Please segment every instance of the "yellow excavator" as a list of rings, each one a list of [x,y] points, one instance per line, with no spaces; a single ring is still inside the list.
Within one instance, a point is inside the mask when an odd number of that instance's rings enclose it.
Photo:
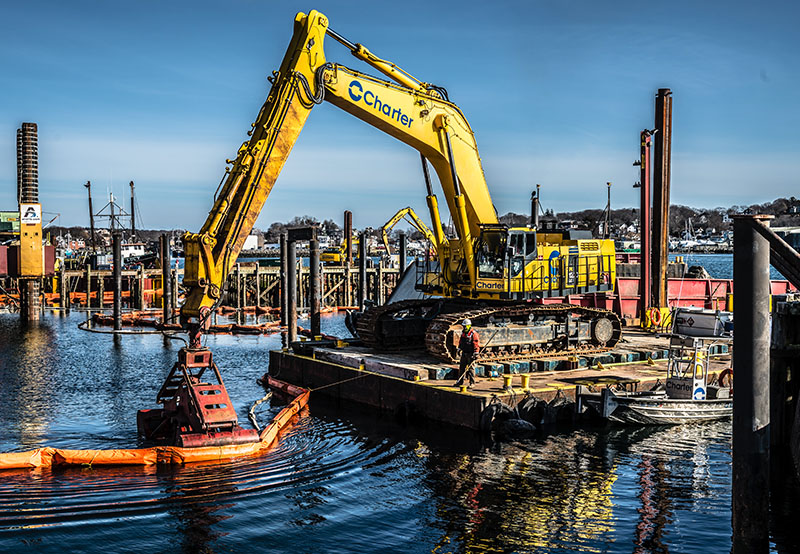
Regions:
[[[406,207],[397,211],[381,228],[381,236],[386,252],[386,256],[391,256],[391,250],[389,242],[389,233],[400,221],[404,220],[409,223],[426,238],[435,252],[436,238],[434,234],[411,207]]]
[[[437,259],[418,271],[418,288],[429,297],[372,308],[352,319],[353,329],[367,346],[383,349],[425,346],[430,353],[446,361],[455,361],[461,319],[470,318],[482,337],[481,359],[515,359],[535,353],[605,349],[619,341],[621,322],[613,312],[567,305],[541,305],[533,302],[543,297],[611,290],[614,282],[615,260],[613,241],[583,239],[558,231],[539,232],[531,228],[509,228],[499,222],[487,186],[473,131],[459,108],[449,100],[446,89],[420,80],[332,30],[325,15],[315,11],[295,15],[293,35],[279,68],[271,73],[269,93],[235,159],[230,160],[208,217],[200,232],[184,234],[186,299],[180,310],[180,319],[190,338],[158,396],[166,411],[146,417],[139,430],[166,427],[190,444],[224,443],[240,434],[219,374],[209,351],[201,347],[202,330],[222,296],[223,286],[312,108],[326,101],[420,152]],[[344,46],[355,56],[391,80],[380,79],[328,61],[323,45],[327,36]],[[445,235],[427,164],[434,166],[455,228],[455,237]],[[204,380],[202,375],[216,374],[220,387],[199,392],[188,390]],[[217,411],[220,404],[229,407],[227,415]],[[202,433],[218,433],[204,440]]]
[[[341,265],[345,263],[345,261],[347,250],[347,242],[345,238],[340,247],[332,247],[324,248],[320,254],[320,261],[324,264],[337,265]],[[358,238],[351,238],[351,248],[355,254],[356,247],[360,244]]]

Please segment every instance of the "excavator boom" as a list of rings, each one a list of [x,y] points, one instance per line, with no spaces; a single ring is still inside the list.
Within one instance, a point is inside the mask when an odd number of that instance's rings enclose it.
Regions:
[[[206,222],[198,233],[186,233],[183,238],[186,257],[184,286],[188,289],[186,300],[181,309],[181,322],[187,326],[199,326],[207,313],[221,297],[223,284],[238,256],[313,106],[319,102],[319,90],[313,90],[316,72],[326,65],[323,44],[328,24],[327,19],[320,13],[313,11],[307,15],[300,13],[295,19],[293,36],[280,67],[271,78],[272,86],[265,102],[251,127],[249,140],[243,143],[224,178]]]

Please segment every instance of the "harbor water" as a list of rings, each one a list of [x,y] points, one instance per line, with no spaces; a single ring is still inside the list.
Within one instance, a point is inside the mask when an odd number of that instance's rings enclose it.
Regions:
[[[651,428],[588,426],[550,429],[523,441],[496,442],[457,429],[403,424],[392,415],[363,411],[313,397],[309,412],[262,457],[175,467],[84,467],[5,471],[0,474],[0,552],[307,552],[312,553],[535,552],[662,553],[729,552],[731,544],[731,422],[692,426]],[[108,336],[78,330],[86,312],[47,313],[37,325],[22,327],[16,314],[0,314],[1,451],[24,451],[45,446],[94,449],[136,447],[136,410],[154,406],[156,391],[174,362],[182,343],[159,335]],[[256,381],[267,369],[268,350],[281,347],[279,336],[218,336],[206,337],[244,426],[250,405],[265,394]],[[800,535],[790,506],[797,506],[796,484],[786,482],[775,499],[770,531],[772,552],[800,552]],[[258,420],[265,423],[287,400],[275,397],[258,411]],[[340,316],[323,318],[324,332],[346,335]]]
[[[733,279],[733,254],[712,254],[690,253],[678,254],[680,253],[674,253],[669,256],[670,261],[674,261],[678,256],[682,257],[684,261],[689,267],[694,266],[700,266],[704,268],[712,278],[721,279]],[[781,280],[785,279],[774,267],[770,266],[770,279],[775,280]]]

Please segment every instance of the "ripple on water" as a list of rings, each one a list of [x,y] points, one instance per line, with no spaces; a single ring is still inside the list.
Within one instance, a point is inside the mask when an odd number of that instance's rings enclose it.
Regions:
[[[388,418],[334,407],[313,399],[308,413],[261,457],[178,467],[56,468],[47,470],[4,472],[0,478],[0,551],[55,552],[216,552],[221,551],[298,552],[681,552],[692,551],[721,552],[730,550],[730,423],[680,428],[607,428],[570,430],[522,442],[486,443],[448,429],[400,427]],[[76,331],[80,313],[65,319],[47,315],[38,329],[23,331],[8,317],[0,316],[0,379],[7,402],[0,406],[0,451],[23,450],[46,445],[69,448],[123,448],[136,446],[135,413],[139,408],[152,406],[156,388],[174,361],[179,346],[152,335],[118,340]],[[278,337],[218,337],[208,339],[242,421],[250,404],[264,394],[256,379],[266,371],[267,350],[280,346]],[[275,397],[261,408],[259,420],[266,421],[282,407]]]

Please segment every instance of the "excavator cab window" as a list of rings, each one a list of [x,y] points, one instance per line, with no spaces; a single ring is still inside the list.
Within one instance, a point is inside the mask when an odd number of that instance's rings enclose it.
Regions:
[[[504,277],[506,247],[508,234],[506,228],[492,228],[490,229],[482,229],[479,241],[477,246],[476,257],[479,278],[500,279]]]
[[[526,265],[536,258],[537,254],[536,241],[536,235],[535,231],[511,231],[509,234],[508,244],[509,244],[508,254],[511,261],[511,276],[518,276]]]

